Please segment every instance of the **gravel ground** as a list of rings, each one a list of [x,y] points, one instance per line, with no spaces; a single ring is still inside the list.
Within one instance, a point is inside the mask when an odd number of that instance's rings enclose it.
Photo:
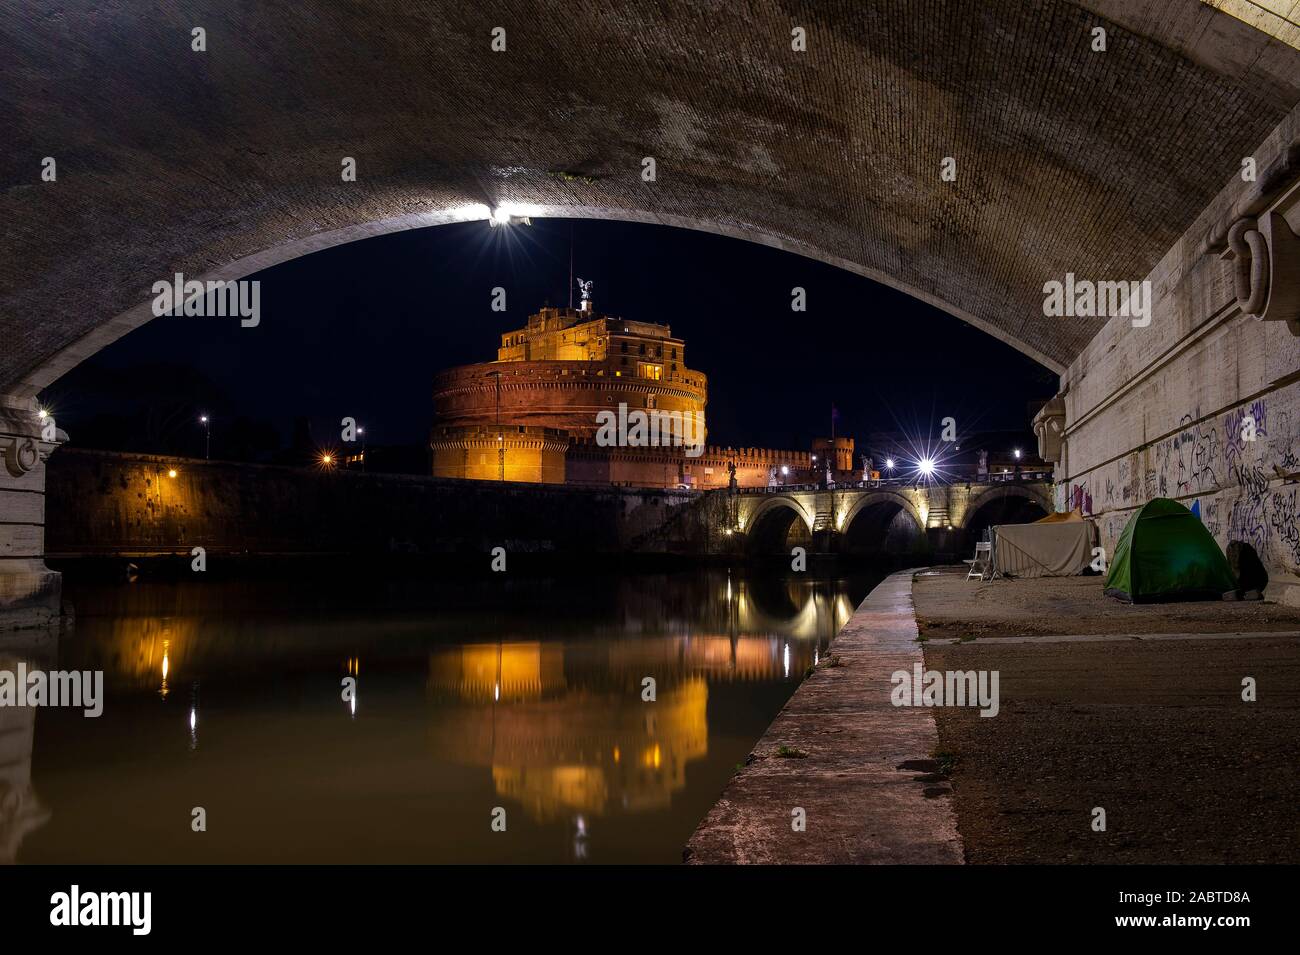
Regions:
[[[936,707],[940,756],[951,768],[954,806],[969,863],[1300,863],[1300,769],[1295,758],[1300,731],[1300,637],[1264,636],[1151,642],[1049,643],[984,641],[925,647],[926,667],[938,670],[998,670],[1000,712],[984,719],[973,709]],[[1098,578],[974,583],[948,574],[918,578],[913,595],[929,636],[1278,630],[1300,630],[1300,612],[1274,605],[1229,603],[1131,607],[1101,598]],[[1249,675],[1257,681],[1258,702],[1242,702],[1242,680]],[[1106,809],[1106,832],[1092,831],[1093,807]]]
[[[1262,601],[1223,601],[1133,605],[1103,596],[1101,576],[980,581],[966,581],[964,568],[941,568],[918,575],[913,589],[919,628],[923,638],[952,638],[1071,634],[1105,634],[1300,630],[1300,609]]]

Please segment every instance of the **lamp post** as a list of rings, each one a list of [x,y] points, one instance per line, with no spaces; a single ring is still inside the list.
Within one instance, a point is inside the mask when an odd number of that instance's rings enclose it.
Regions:
[[[205,460],[210,459],[210,420],[208,415],[202,414],[199,419],[205,430]]]
[[[361,462],[363,474],[366,470],[366,444],[364,428],[359,426],[357,429],[357,434],[361,436],[362,442]]]

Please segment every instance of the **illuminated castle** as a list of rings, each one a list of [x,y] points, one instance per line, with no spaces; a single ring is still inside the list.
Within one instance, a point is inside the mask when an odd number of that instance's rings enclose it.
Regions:
[[[725,487],[734,464],[739,485],[766,484],[775,468],[806,470],[810,465],[809,453],[707,447],[706,437],[707,376],[686,366],[684,340],[673,337],[669,326],[599,315],[590,297],[590,283],[581,283],[584,295],[579,309],[547,307],[529,317],[526,327],[502,334],[496,361],[452,368],[435,376],[433,399],[436,421],[431,437],[434,476],[531,482],[658,487]],[[640,415],[675,422],[677,435],[691,435],[697,447],[670,446],[666,440],[650,446],[633,441],[612,444],[599,438],[603,418]]]

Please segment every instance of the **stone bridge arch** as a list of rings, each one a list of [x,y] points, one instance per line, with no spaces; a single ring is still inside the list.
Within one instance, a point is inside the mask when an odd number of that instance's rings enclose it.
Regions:
[[[1038,517],[1053,513],[1054,507],[1049,485],[1037,483],[1025,484],[1007,482],[993,485],[972,495],[968,500],[959,526],[969,533],[980,533],[986,521],[980,514],[987,516],[995,505],[1001,504],[1004,515],[1023,516],[1030,514],[1032,506],[1042,512]],[[1014,502],[1024,502],[1024,506],[1016,507]],[[1008,520],[1009,524],[1019,520]]]
[[[837,522],[840,531],[847,531],[855,519],[864,509],[886,503],[897,504],[901,510],[909,515],[920,530],[925,530],[925,521],[921,515],[918,500],[919,492],[881,488],[854,494],[848,505],[842,511]]]
[[[840,533],[840,550],[850,553],[864,553],[901,552],[923,548],[925,540],[926,520],[922,512],[926,506],[925,491],[883,488],[855,492],[837,519],[837,526]]]
[[[773,555],[785,552],[793,530],[795,539],[803,542],[806,537],[810,541],[816,518],[814,501],[796,493],[781,493],[769,495],[747,495],[740,498],[737,523],[745,537],[745,549],[752,555]]]
[[[1041,321],[1043,280],[1057,274],[1108,275],[1117,261],[1144,275],[1300,99],[1300,50],[1200,0],[1167,0],[1156,13],[1128,0],[1042,0],[1034,4],[952,0],[942,16],[919,23],[909,0],[809,8],[808,50],[791,51],[791,8],[773,0],[741,6],[644,5],[615,18],[552,0],[502,0],[489,24],[475,4],[436,0],[406,22],[385,0],[359,0],[345,9],[327,0],[246,8],[216,0],[193,0],[185,24],[164,16],[121,17],[117,5],[71,0],[57,18],[30,18],[19,7],[0,12],[0,79],[11,107],[1,214],[12,229],[0,267],[0,395],[29,396],[148,317],[151,284],[180,272],[190,279],[234,280],[296,255],[395,230],[504,213],[620,219],[706,229],[811,256],[906,291],[1012,345],[1061,373],[1105,323],[1099,318]],[[1087,43],[1099,24],[1124,56],[1094,54]],[[210,43],[202,54],[191,49],[188,23],[203,23]],[[1008,233],[1032,238],[1033,256],[1011,254]],[[41,181],[42,155],[58,160],[56,182]],[[505,52],[490,49],[494,22],[509,36]],[[957,178],[940,180],[942,158],[957,158]],[[641,178],[646,157],[656,160],[654,181]],[[351,158],[357,175],[344,182],[340,168]],[[555,108],[520,111],[520,102],[555,104]],[[884,122],[904,111],[908,124]]]

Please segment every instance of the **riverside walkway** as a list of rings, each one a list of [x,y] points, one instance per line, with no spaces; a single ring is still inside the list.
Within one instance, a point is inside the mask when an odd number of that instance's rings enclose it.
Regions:
[[[938,739],[931,709],[893,706],[890,700],[891,674],[923,662],[912,602],[912,570],[892,574],[871,592],[833,642],[822,665],[803,682],[757,744],[750,762],[731,779],[718,801],[689,840],[683,857],[689,863],[962,863],[964,854],[951,805],[951,788],[933,757]]]

